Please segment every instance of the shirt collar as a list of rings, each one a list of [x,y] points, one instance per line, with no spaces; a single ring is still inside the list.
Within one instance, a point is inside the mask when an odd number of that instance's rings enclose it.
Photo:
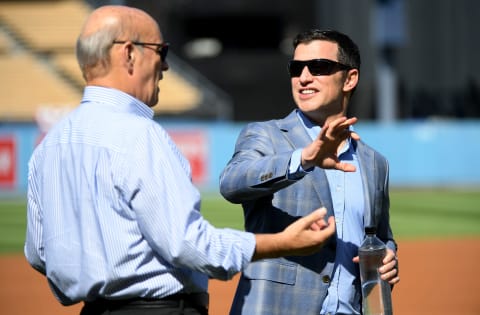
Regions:
[[[110,106],[114,106],[117,110],[121,111],[128,112],[141,116],[152,119],[154,114],[154,111],[144,103],[130,95],[122,91],[113,88],[109,88],[97,86],[87,86],[84,90],[82,101],[82,103],[87,102],[91,102],[104,104]]]

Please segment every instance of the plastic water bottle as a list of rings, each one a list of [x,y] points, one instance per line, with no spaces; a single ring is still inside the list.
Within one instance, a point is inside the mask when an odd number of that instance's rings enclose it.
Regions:
[[[391,296],[391,291],[390,284],[386,281],[382,280],[377,269],[383,265],[382,261],[386,254],[386,246],[376,235],[376,227],[366,227],[365,230],[366,236],[359,249],[359,260],[360,274],[362,293],[362,311],[363,315],[393,315]]]

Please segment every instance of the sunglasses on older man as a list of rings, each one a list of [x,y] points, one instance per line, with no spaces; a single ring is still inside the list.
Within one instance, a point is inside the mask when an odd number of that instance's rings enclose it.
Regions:
[[[291,77],[299,77],[306,66],[310,73],[315,76],[325,75],[329,75],[339,70],[347,70],[353,68],[349,66],[332,60],[326,59],[313,59],[311,60],[302,61],[298,60],[293,60],[289,61],[288,66],[288,70]]]
[[[162,43],[149,43],[145,42],[131,41],[132,44],[142,46],[153,50],[159,55],[160,55],[162,62],[165,62],[168,53],[169,43],[166,42]],[[127,42],[128,41],[123,41],[115,40],[114,42],[113,40],[113,44],[123,44]],[[153,46],[156,48],[150,47],[148,46]]]

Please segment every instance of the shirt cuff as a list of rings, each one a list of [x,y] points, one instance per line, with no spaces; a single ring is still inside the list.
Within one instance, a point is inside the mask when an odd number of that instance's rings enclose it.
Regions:
[[[293,180],[302,178],[313,170],[313,168],[308,169],[304,170],[301,165],[301,155],[302,149],[298,149],[293,152],[291,157],[288,171],[287,178]]]

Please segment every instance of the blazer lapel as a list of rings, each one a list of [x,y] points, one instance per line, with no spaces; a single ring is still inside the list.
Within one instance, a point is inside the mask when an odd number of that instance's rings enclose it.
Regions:
[[[375,162],[373,152],[369,149],[361,142],[354,142],[357,147],[357,154],[361,171],[365,203],[364,222],[364,226],[376,226],[375,217],[375,209],[374,205],[376,188],[375,190],[376,179],[377,175],[376,176]],[[367,175],[373,174],[372,179]]]

